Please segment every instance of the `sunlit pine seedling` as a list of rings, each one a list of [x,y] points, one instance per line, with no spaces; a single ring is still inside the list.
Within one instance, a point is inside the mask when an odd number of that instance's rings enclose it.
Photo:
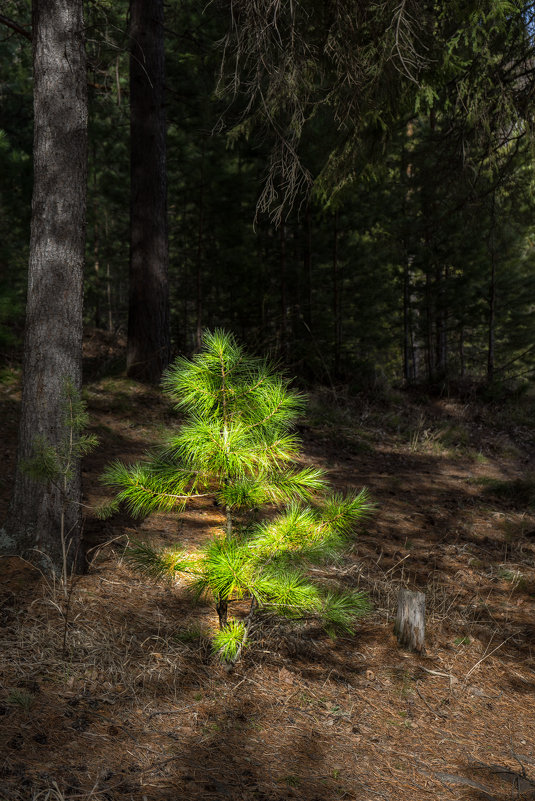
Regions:
[[[293,427],[303,409],[304,399],[266,360],[248,355],[228,332],[205,333],[201,350],[191,361],[180,357],[167,372],[162,385],[185,421],[169,435],[165,444],[142,462],[129,466],[117,461],[108,467],[102,480],[117,490],[116,503],[123,502],[136,517],[160,511],[181,513],[191,499],[210,496],[225,513],[225,525],[201,548],[190,553],[183,548],[157,549],[148,543],[135,543],[126,553],[132,567],[158,579],[170,578],[185,583],[194,596],[211,599],[218,614],[219,630],[213,639],[213,649],[225,662],[235,663],[246,646],[252,623],[262,610],[297,621],[313,618],[321,621],[330,634],[353,631],[356,619],[370,607],[363,592],[338,592],[311,579],[306,569],[313,563],[335,560],[354,535],[357,524],[371,512],[373,506],[366,491],[344,496],[330,491],[322,470],[297,465],[301,445]],[[245,601],[250,605],[244,620],[230,616],[231,604]]]

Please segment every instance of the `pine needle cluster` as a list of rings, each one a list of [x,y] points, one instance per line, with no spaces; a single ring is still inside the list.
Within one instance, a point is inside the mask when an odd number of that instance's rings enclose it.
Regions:
[[[54,446],[45,436],[37,436],[32,443],[32,456],[21,463],[23,471],[36,480],[50,483],[58,488],[62,494],[66,494],[69,481],[73,478],[74,471],[78,469],[80,459],[92,451],[99,444],[96,436],[84,432],[90,422],[85,403],[71,380],[67,378],[64,383],[61,407],[60,429],[62,435]]]
[[[117,501],[125,503],[132,514],[140,516],[156,511],[182,510],[191,498],[210,495],[226,512],[226,526],[203,547],[191,553],[183,549],[158,550],[145,543],[135,544],[126,554],[133,567],[158,579],[170,577],[185,581],[195,596],[212,598],[218,612],[220,629],[213,641],[214,650],[226,661],[235,662],[246,644],[249,628],[257,610],[262,609],[294,619],[319,618],[330,632],[353,630],[353,621],[369,607],[365,596],[360,592],[340,593],[320,587],[307,575],[307,564],[335,559],[352,536],[358,522],[373,509],[366,491],[350,496],[329,493],[326,478],[320,469],[296,465],[301,445],[293,427],[303,408],[303,397],[265,360],[247,355],[231,334],[218,330],[204,335],[202,349],[192,360],[178,359],[165,375],[163,387],[185,419],[178,432],[171,434],[164,445],[141,463],[127,466],[118,461],[109,466],[102,480],[117,490]],[[243,622],[228,617],[229,603],[248,600],[251,611]],[[258,521],[259,508],[267,505],[279,513],[268,519]]]

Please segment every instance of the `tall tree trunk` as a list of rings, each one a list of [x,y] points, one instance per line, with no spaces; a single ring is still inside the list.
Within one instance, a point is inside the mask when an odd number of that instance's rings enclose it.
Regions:
[[[303,255],[303,264],[304,270],[306,291],[305,312],[304,316],[306,323],[311,330],[312,326],[312,244],[311,221],[311,212],[310,205],[307,204],[305,216],[305,245]]]
[[[203,290],[202,277],[203,255],[204,217],[204,185],[205,141],[203,140],[202,146],[200,184],[199,191],[198,241],[197,242],[196,277],[196,350],[200,352],[202,341],[203,309]]]
[[[94,279],[95,283],[94,300],[95,305],[94,310],[94,325],[98,330],[101,326],[101,297],[100,254],[100,228],[98,197],[97,165],[96,154],[96,143],[93,141],[92,156],[93,188],[93,246],[94,268],[95,274]]]
[[[334,219],[332,266],[333,298],[334,345],[333,356],[334,377],[339,379],[340,375],[341,339],[341,322],[340,299],[339,272],[338,247],[338,237],[339,233],[338,226],[338,212],[335,212]]]
[[[436,319],[436,367],[438,375],[442,378],[445,377],[447,370],[447,314],[446,295],[447,267],[443,268],[441,264],[436,267],[436,289],[435,296],[437,300]]]
[[[491,271],[489,293],[489,309],[488,332],[487,372],[487,378],[489,382],[493,380],[494,376],[495,354],[495,321],[496,299],[495,266],[494,255],[491,260]]]
[[[487,378],[490,383],[494,379],[495,358],[495,328],[496,306],[496,253],[494,236],[495,218],[495,195],[493,192],[491,204],[491,213],[489,239],[488,247],[491,265],[489,291],[489,308],[488,331],[487,370]]]
[[[65,434],[63,415],[66,381],[70,381],[77,389],[81,388],[83,277],[85,234],[87,166],[87,97],[82,0],[33,0],[34,115],[34,177],[23,375],[23,385],[17,468],[3,545],[18,554],[34,549],[46,555],[55,569],[62,565],[61,516],[64,501],[60,492],[49,484],[30,479],[21,469],[21,463],[31,456],[35,439],[40,436],[56,449]],[[78,550],[81,533],[81,475],[78,463],[68,484],[65,511],[65,533],[69,544],[68,561],[71,565]]]
[[[464,326],[464,322],[465,321],[461,320],[459,332],[459,373],[461,380],[465,375],[465,363],[464,340],[465,330]]]
[[[426,328],[426,354],[427,376],[428,381],[431,382],[434,377],[433,342],[433,309],[431,289],[430,264],[426,265],[425,288],[425,306]]]
[[[412,339],[410,306],[410,271],[409,258],[405,258],[403,281],[403,329],[404,333],[403,344],[404,376],[404,380],[409,384],[413,379],[413,372],[412,368],[413,364]]]
[[[107,306],[107,324],[108,332],[112,333],[114,329],[113,318],[112,296],[111,287],[111,283],[110,266],[109,261],[106,266],[106,284]]]
[[[410,239],[408,232],[410,226],[408,209],[413,190],[411,185],[413,177],[413,168],[405,141],[403,139],[401,150],[401,181],[406,183],[407,189],[403,196],[402,210],[404,221],[402,241],[402,250],[404,254],[403,287],[403,350],[404,380],[409,384],[417,378],[417,368],[414,338],[413,313],[411,291],[411,267],[415,257],[410,252]],[[414,135],[414,123],[408,122],[406,129],[406,137],[408,143]]]
[[[131,46],[130,69],[131,161],[131,231],[127,371],[130,377],[157,384],[169,360],[170,345],[169,317],[168,255],[166,179],[166,132],[164,102],[164,25],[163,0],[130,0],[130,30]]]
[[[110,267],[109,261],[106,262],[106,288],[107,310],[107,328],[109,333],[114,332],[112,295],[112,285]],[[104,225],[105,241],[108,242],[109,240],[108,216],[106,210],[104,210]]]
[[[280,260],[280,291],[281,313],[280,337],[281,345],[281,351],[286,359],[288,355],[288,326],[287,277],[286,239],[286,227],[284,222],[280,222],[280,250],[279,254]]]

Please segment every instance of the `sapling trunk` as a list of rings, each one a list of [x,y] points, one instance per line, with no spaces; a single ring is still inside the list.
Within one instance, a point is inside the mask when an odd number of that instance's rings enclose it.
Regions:
[[[217,612],[219,620],[219,628],[222,629],[227,626],[228,618],[228,603],[227,599],[219,597],[216,607]]]
[[[244,621],[244,631],[242,640],[233,658],[228,662],[228,669],[232,669],[233,667],[240,658],[244,648],[246,646],[249,634],[252,624],[255,610],[258,605],[256,598],[252,595],[250,610]]]
[[[232,518],[231,507],[227,504],[225,505],[226,525],[226,535],[231,537],[232,531]],[[227,486],[229,485],[229,479],[227,476],[224,480],[224,485]]]

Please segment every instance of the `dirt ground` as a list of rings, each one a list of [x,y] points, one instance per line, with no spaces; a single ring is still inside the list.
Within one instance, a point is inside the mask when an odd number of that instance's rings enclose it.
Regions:
[[[124,548],[131,538],[195,547],[224,521],[216,507],[196,503],[178,519],[159,514],[137,523],[123,513],[103,522],[89,514],[84,527],[90,570],[74,580],[66,630],[63,586],[44,577],[28,563],[13,557],[0,559],[0,799],[7,801],[105,801],[281,801],[285,799],[368,801],[481,800],[535,799],[535,400],[528,396],[491,403],[422,396],[378,388],[375,393],[349,398],[338,390],[315,391],[301,428],[305,461],[323,466],[339,489],[369,487],[379,509],[358,536],[343,563],[315,572],[368,592],[375,608],[361,623],[355,636],[331,640],[317,627],[264,620],[240,663],[230,673],[211,656],[207,637],[216,627],[216,613],[209,605],[193,604],[181,588],[157,584],[134,573],[121,561]],[[114,346],[101,335],[86,340],[88,377],[84,395],[100,446],[84,463],[85,502],[91,507],[108,497],[97,477],[110,459],[135,460],[177,420],[159,393],[116,375],[118,361]],[[427,610],[426,654],[418,657],[399,648],[392,630],[399,587],[425,591]],[[14,463],[20,390],[16,371],[6,371],[0,381],[0,413],[4,470],[0,493],[0,520],[6,512]]]

